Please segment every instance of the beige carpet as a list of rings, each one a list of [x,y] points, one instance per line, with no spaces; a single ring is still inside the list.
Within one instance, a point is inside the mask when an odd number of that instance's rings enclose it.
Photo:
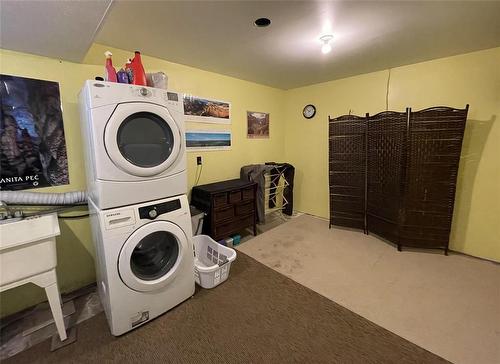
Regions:
[[[392,363],[396,364],[431,363],[447,363],[443,359],[413,344],[357,315],[243,254],[239,254],[231,269],[229,280],[212,290],[198,290],[194,297],[153,321],[119,338],[112,338],[103,313],[78,325],[78,342],[50,353],[48,342],[41,343],[5,361],[5,363],[89,363],[93,364],[108,363],[238,363]]]
[[[441,252],[407,251],[399,252],[392,246],[374,237],[353,231],[340,229],[328,229],[328,222],[308,215],[302,215],[239,246],[238,249],[268,266],[385,328],[434,353],[456,363],[487,364],[500,363],[500,265],[457,254],[445,256]]]

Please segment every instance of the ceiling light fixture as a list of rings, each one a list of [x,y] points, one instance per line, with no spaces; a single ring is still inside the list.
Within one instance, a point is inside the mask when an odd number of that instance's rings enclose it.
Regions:
[[[255,26],[260,27],[266,27],[270,25],[271,24],[271,20],[267,18],[259,18],[254,21]]]
[[[329,53],[332,49],[330,42],[333,38],[333,35],[324,35],[319,38],[323,43],[321,50],[323,54],[325,54]]]

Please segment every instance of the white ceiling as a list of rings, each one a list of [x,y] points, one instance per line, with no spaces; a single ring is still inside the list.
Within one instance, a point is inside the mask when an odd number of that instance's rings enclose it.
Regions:
[[[77,62],[82,60],[93,42],[95,35],[112,0],[88,1],[38,1],[16,0],[0,0],[0,48],[35,54]]]
[[[171,61],[276,87],[286,89],[427,60],[493,47],[500,45],[500,1],[489,2],[475,1],[351,1],[335,2],[301,1],[115,1],[95,37],[95,41],[110,46],[129,50],[140,49],[143,53]],[[2,47],[71,60],[81,60],[90,44],[89,37],[97,28],[110,0],[49,3],[45,1],[36,3],[27,13],[23,1],[5,6],[2,0]],[[319,36],[332,32],[335,36],[332,52],[326,55],[321,54]],[[269,28],[257,28],[252,24],[257,17],[268,17],[273,21]]]

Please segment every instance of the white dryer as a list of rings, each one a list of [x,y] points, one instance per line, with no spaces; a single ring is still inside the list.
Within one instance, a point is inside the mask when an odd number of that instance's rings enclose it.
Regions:
[[[86,159],[87,185],[89,196],[100,209],[104,209],[163,198],[187,193],[187,181],[183,105],[183,99],[181,94],[160,89],[124,84],[88,80],[80,93],[80,105],[82,132]]]
[[[172,198],[102,211],[97,208],[93,202],[89,201],[93,234],[96,250],[96,266],[98,291],[113,335],[118,336],[154,318],[179,304],[193,295],[195,290],[194,264],[191,223],[187,197],[183,195]]]

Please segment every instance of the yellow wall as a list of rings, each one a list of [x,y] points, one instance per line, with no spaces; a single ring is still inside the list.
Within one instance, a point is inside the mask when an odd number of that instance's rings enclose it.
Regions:
[[[232,145],[231,151],[217,151],[188,153],[188,173],[189,189],[194,183],[196,164],[196,156],[201,155],[203,159],[203,171],[199,184],[220,180],[239,177],[240,167],[245,164],[260,163],[271,160],[283,160],[284,149],[283,145],[284,125],[283,111],[284,95],[283,91],[269,87],[149,57],[143,56],[144,67],[149,71],[165,71],[169,77],[169,87],[179,92],[225,100],[232,103],[232,125],[222,125],[189,123],[188,129],[232,130]],[[80,132],[77,95],[84,81],[103,74],[104,51],[109,48],[96,44],[90,50],[83,64],[78,64],[4,50],[0,50],[0,73],[56,81],[60,83],[66,141],[68,151],[70,184],[66,186],[33,190],[43,192],[61,192],[85,189],[84,165]],[[62,292],[68,292],[93,282],[95,278],[93,259],[94,251],[87,218],[80,220],[60,220],[61,234],[57,241],[58,265],[58,278]],[[0,296],[0,315],[3,316],[45,300],[43,290],[31,285],[27,285],[4,292]],[[250,140],[246,138],[246,110],[270,112],[270,140]],[[131,56],[131,52],[111,48],[117,65]]]
[[[82,147],[80,135],[77,95],[81,86],[86,79],[100,70],[96,67],[86,66],[42,57],[0,50],[0,73],[49,80],[58,81],[60,84],[68,162],[70,185],[48,188],[35,189],[31,191],[50,192],[62,192],[85,189],[84,162],[82,158]],[[58,271],[59,284],[63,291],[70,291],[95,281],[95,274],[93,264],[93,245],[91,240],[90,229],[87,218],[80,220],[60,220],[61,237],[57,239]],[[0,312],[1,316],[11,313],[45,300],[43,289],[30,284],[0,293]]]
[[[203,170],[200,184],[231,178],[238,178],[240,167],[246,164],[259,163],[270,160],[282,160],[284,156],[284,94],[281,90],[186,66],[143,55],[142,60],[147,72],[162,71],[166,72],[169,78],[168,87],[173,90],[198,96],[204,96],[231,102],[231,125],[194,123],[188,122],[187,129],[196,130],[232,130],[232,151],[188,152],[189,190],[194,183],[196,168],[196,156],[203,156]],[[261,111],[270,113],[270,139],[251,140],[246,138],[246,111]],[[101,65],[103,61],[103,54],[108,49],[112,51],[115,67],[119,68],[124,61],[132,56],[131,52],[107,47],[99,44],[94,44],[85,58],[84,63]]]
[[[459,172],[455,209],[451,238],[451,249],[500,262],[500,59],[500,47],[487,50],[391,69],[388,104],[390,110],[403,110],[408,106],[416,110],[441,105],[462,108],[469,102],[470,107]],[[297,209],[322,217],[328,218],[328,115],[337,116],[348,114],[350,110],[354,114],[376,113],[386,109],[386,88],[389,71],[386,70],[286,91],[286,103],[285,107],[287,126],[285,133],[285,159],[296,166],[295,201]],[[307,120],[302,117],[302,107],[309,103],[316,104],[317,114],[313,120]]]
[[[148,71],[164,70],[169,75],[169,87],[180,92],[230,101],[232,105],[232,122],[231,126],[207,124],[189,123],[188,129],[231,129],[233,138],[232,151],[219,151],[188,153],[189,188],[193,185],[196,168],[196,155],[202,155],[204,164],[200,183],[238,177],[241,165],[271,160],[288,161],[296,166],[295,209],[328,218],[328,180],[327,115],[337,116],[351,112],[356,114],[375,113],[385,109],[385,100],[388,71],[377,72],[296,89],[285,91],[149,57],[143,55],[143,63]],[[417,109],[439,105],[462,107],[467,103],[471,105],[461,161],[451,245],[453,249],[477,256],[500,261],[500,179],[499,172],[500,148],[500,48],[488,50],[396,68],[391,70],[389,110],[403,110],[407,105]],[[85,189],[84,171],[78,112],[77,95],[84,80],[102,74],[103,54],[107,47],[94,43],[82,65],[0,49],[0,73],[59,81],[61,89],[66,140],[69,162],[70,185],[43,189],[38,191],[59,192]],[[62,234],[58,240],[58,276],[62,291],[67,292],[95,281],[93,251],[88,220],[60,220]],[[6,315],[44,300],[43,291],[30,285],[1,293],[0,316]],[[269,112],[271,116],[271,138],[267,140],[246,140],[246,110]],[[315,104],[318,112],[314,119],[307,120],[302,117],[302,107],[309,103]],[[123,50],[111,49],[116,66],[132,54]]]

